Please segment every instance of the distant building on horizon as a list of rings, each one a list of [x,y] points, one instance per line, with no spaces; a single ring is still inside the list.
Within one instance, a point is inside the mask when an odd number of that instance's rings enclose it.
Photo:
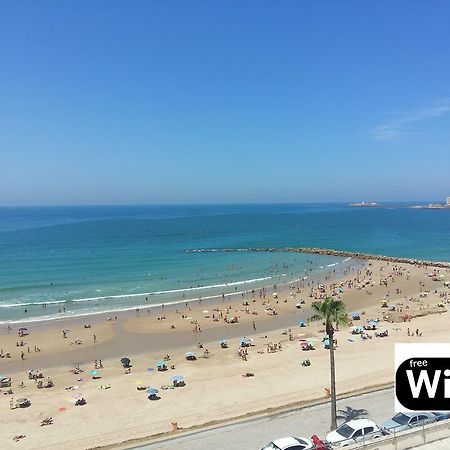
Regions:
[[[450,206],[450,196],[446,198],[446,205],[449,206]]]

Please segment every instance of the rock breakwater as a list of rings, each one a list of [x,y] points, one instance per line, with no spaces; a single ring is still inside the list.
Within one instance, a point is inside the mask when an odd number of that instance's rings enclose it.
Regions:
[[[351,258],[363,260],[376,260],[397,263],[409,264],[419,266],[430,266],[442,268],[450,268],[450,262],[424,260],[409,258],[380,255],[358,252],[330,249],[310,247],[295,247],[273,248],[263,248],[254,247],[250,248],[205,248],[201,249],[185,250],[187,252],[293,252],[311,254],[327,255],[347,258]]]

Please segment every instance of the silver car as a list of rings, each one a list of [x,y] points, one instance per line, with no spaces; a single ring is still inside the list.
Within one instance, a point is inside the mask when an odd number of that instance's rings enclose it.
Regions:
[[[403,412],[397,414],[390,419],[384,422],[381,427],[384,432],[389,433],[395,433],[407,430],[411,428],[425,425],[431,423],[436,422],[439,418],[438,413],[426,412]]]

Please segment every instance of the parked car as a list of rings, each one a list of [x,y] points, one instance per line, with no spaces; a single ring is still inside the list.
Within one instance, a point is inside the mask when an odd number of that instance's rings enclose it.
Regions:
[[[438,421],[445,420],[450,418],[450,413],[448,412],[433,412],[433,413],[436,417]]]
[[[265,445],[261,450],[301,450],[314,449],[314,445],[311,440],[306,438],[284,437],[286,438],[281,438],[273,441]]]
[[[357,419],[346,422],[337,428],[337,429],[329,433],[326,437],[326,441],[336,447],[345,447],[363,441],[367,442],[381,437],[383,434],[381,430],[373,421],[366,419]]]
[[[388,433],[400,432],[414,427],[421,426],[438,421],[441,413],[423,412],[402,412],[397,414],[390,419],[386,421],[382,424],[382,430]]]

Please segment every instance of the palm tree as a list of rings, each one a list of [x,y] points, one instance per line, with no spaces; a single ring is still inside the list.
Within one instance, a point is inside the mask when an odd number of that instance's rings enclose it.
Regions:
[[[326,332],[329,338],[330,362],[330,375],[331,381],[330,385],[331,389],[330,395],[331,399],[331,431],[337,428],[336,395],[335,365],[334,352],[334,326],[343,325],[348,324],[347,314],[345,306],[341,301],[328,297],[321,301],[312,302],[312,308],[315,313],[313,317],[319,318],[325,322],[326,328]]]

